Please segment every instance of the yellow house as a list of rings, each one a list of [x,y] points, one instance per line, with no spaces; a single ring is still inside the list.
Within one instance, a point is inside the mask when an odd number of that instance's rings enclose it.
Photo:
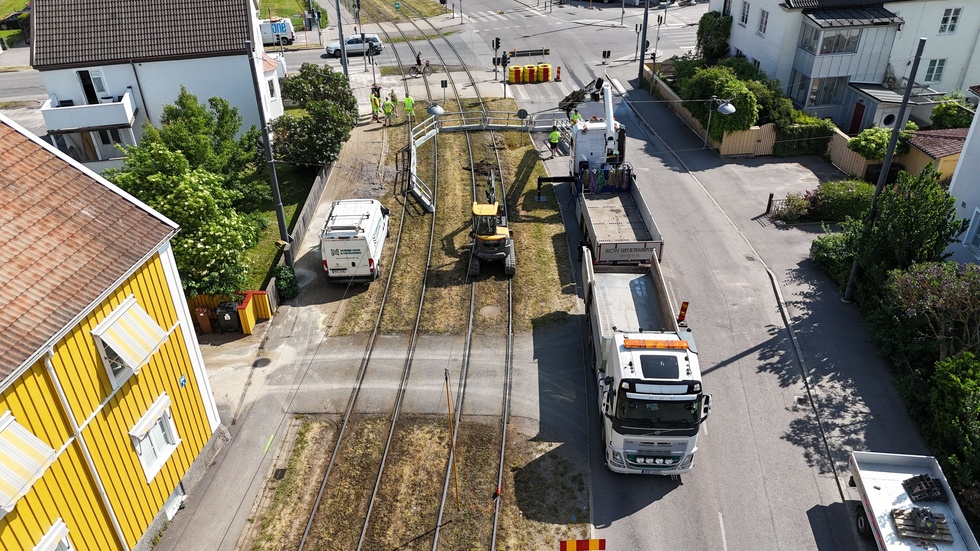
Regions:
[[[220,423],[169,242],[179,229],[174,223],[0,115],[0,549],[36,551],[94,551],[147,549],[155,532],[147,529],[173,515],[183,500],[186,481],[207,462],[194,460],[216,450],[218,438],[212,438]]]
[[[964,145],[969,128],[949,129],[916,131],[909,141],[910,146],[909,151],[902,157],[901,162],[910,174],[918,175],[928,164],[933,163],[937,171],[943,174],[943,178],[951,178],[955,169]]]

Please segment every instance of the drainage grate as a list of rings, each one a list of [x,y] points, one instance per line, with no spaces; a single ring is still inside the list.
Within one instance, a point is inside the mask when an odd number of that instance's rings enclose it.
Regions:
[[[276,480],[282,480],[284,477],[286,473],[286,469],[284,468],[278,468],[274,470],[273,478]]]

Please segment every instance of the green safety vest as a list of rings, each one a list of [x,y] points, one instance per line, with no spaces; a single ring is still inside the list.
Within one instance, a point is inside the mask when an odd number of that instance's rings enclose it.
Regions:
[[[560,140],[560,133],[556,130],[551,132],[549,136],[550,142],[550,143],[555,144],[557,144]]]
[[[572,123],[576,123],[580,121],[581,121],[582,118],[580,114],[576,113],[577,114],[573,114],[571,118]]]
[[[374,95],[371,95],[371,104],[373,109],[378,109],[380,108],[381,102],[380,98]]]
[[[384,111],[386,115],[390,115],[393,111],[394,107],[390,100],[386,100],[383,104],[382,106]]]
[[[413,110],[414,108],[414,99],[410,96],[406,96],[404,99],[404,107],[406,111]]]

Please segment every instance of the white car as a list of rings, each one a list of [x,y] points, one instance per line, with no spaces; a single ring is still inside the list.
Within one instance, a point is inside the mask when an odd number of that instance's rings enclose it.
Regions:
[[[376,55],[383,51],[384,45],[377,34],[357,34],[346,38],[346,47],[347,55],[362,55],[372,53]],[[326,54],[339,58],[342,56],[340,41],[336,41],[326,45]]]

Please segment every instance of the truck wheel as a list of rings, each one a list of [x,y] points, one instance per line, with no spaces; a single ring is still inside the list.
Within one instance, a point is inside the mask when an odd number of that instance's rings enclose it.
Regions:
[[[859,534],[865,539],[869,540],[873,539],[873,534],[871,529],[869,520],[863,505],[857,505],[855,513],[856,513],[856,527]]]
[[[286,46],[290,44],[289,39],[286,37],[280,37],[279,41],[281,46]]]

